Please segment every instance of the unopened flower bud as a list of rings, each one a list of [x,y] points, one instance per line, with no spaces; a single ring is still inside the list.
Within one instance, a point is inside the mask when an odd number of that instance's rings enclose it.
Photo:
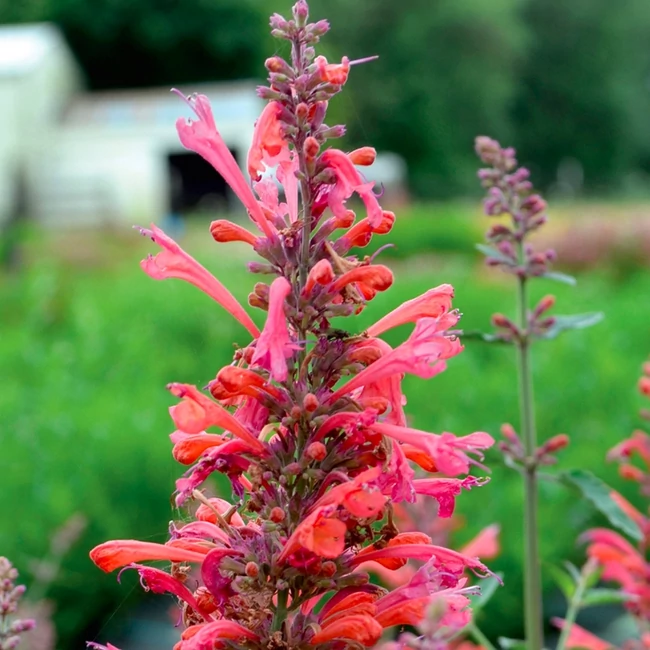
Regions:
[[[329,22],[323,19],[318,21],[310,26],[310,31],[312,35],[317,36],[321,36],[328,32],[330,28]]]
[[[554,453],[568,446],[570,441],[569,436],[565,434],[558,434],[549,439],[543,446],[544,451],[547,453]]]
[[[644,473],[638,468],[632,465],[628,464],[622,464],[619,468],[619,472],[620,476],[626,480],[630,480],[640,482],[644,479]]]
[[[376,158],[376,150],[371,147],[367,146],[354,150],[347,155],[353,164],[361,166],[369,166],[373,164]]]
[[[320,145],[318,141],[312,136],[306,137],[303,147],[303,151],[307,162],[313,162],[318,154],[320,149]]]
[[[259,567],[257,563],[251,561],[246,564],[245,571],[246,575],[250,578],[257,578],[259,574]]]
[[[2,643],[2,650],[13,650],[18,647],[21,640],[19,636],[15,635],[5,639]]]
[[[291,463],[284,468],[283,473],[288,476],[293,476],[297,475],[301,473],[302,469],[299,464],[294,462],[295,463]]]
[[[539,316],[553,307],[556,301],[555,296],[549,294],[541,299],[535,308],[533,313],[535,318]]]
[[[296,116],[299,122],[305,122],[308,116],[309,112],[309,107],[306,103],[302,102],[298,104],[295,110]]]
[[[324,444],[317,441],[312,443],[306,448],[305,453],[306,457],[312,460],[321,461],[325,458],[327,454],[327,450]]]
[[[501,428],[501,432],[504,437],[505,438],[512,443],[519,445],[520,443],[520,439],[513,426],[508,423],[504,423]]]
[[[346,127],[343,125],[336,125],[325,129],[319,130],[318,135],[324,139],[333,139],[340,138],[344,136],[346,132]]]
[[[280,508],[276,506],[271,511],[269,517],[273,522],[277,523],[281,523],[286,517],[285,511]]]
[[[327,577],[331,577],[337,572],[337,567],[335,563],[331,561],[326,561],[322,563],[321,570],[321,574]]]
[[[298,26],[303,27],[308,19],[309,13],[308,5],[306,0],[298,0],[291,10]]]
[[[285,60],[278,56],[268,58],[265,62],[265,66],[268,71],[272,73],[280,73],[289,76],[293,73],[292,69],[289,65]]]
[[[307,393],[303,399],[303,407],[308,413],[312,413],[317,410],[320,404],[318,399],[313,393]]]
[[[273,30],[286,31],[288,27],[288,23],[279,13],[274,13],[270,18],[270,25]]]
[[[29,631],[35,628],[36,624],[35,620],[31,619],[19,619],[12,622],[9,629],[10,633],[15,634],[19,634],[24,632]]]

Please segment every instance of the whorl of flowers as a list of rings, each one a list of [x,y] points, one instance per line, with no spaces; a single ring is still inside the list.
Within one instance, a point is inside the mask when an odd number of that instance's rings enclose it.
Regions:
[[[401,305],[358,336],[334,328],[332,319],[360,312],[377,293],[390,288],[394,276],[387,267],[350,251],[365,247],[374,235],[389,233],[396,216],[382,209],[372,186],[356,168],[372,164],[376,152],[368,146],[348,153],[326,146],[328,140],[343,135],[345,128],[324,123],[328,103],[346,82],[354,61],[328,62],[313,49],[329,26],[325,20],[309,24],[307,2],[297,1],[290,21],[276,14],[271,19],[272,34],[291,43],[291,60],[268,58],[269,85],[258,90],[268,102],[258,120],[247,163],[250,181],[244,177],[218,132],[207,97],[195,94],[187,99],[198,118],[176,122],[182,144],[206,158],[226,180],[247,209],[255,230],[222,219],[211,223],[211,234],[217,242],[244,241],[265,261],[250,263],[250,271],[270,278],[255,285],[248,304],[268,312],[262,331],[222,284],[156,226],[143,230],[163,251],[143,261],[143,270],[156,279],[181,278],[200,288],[236,318],[252,337],[249,344],[237,350],[232,363],[218,371],[205,392],[192,385],[173,383],[167,387],[180,402],[171,408],[173,456],[189,469],[176,483],[176,506],[195,505],[191,521],[173,526],[166,544],[126,540],[109,541],[93,549],[90,556],[103,571],[130,568],[138,572],[145,589],[174,594],[182,606],[182,628],[176,650],[204,650],[228,646],[251,649],[284,648],[355,648],[374,645],[387,627],[418,624],[435,601],[442,628],[456,631],[469,621],[466,570],[482,575],[488,571],[480,560],[434,544],[424,532],[399,532],[392,515],[393,504],[415,501],[418,495],[429,495],[440,503],[441,516],[450,516],[457,494],[484,482],[467,474],[473,462],[494,440],[482,431],[461,437],[418,430],[407,426],[401,382],[405,372],[427,379],[445,370],[447,360],[463,350],[453,333],[460,314],[451,309],[452,287],[444,284]],[[390,592],[372,583],[359,565],[373,563],[395,571],[410,559],[421,563],[408,582]],[[214,471],[226,475],[232,484],[233,502],[205,495],[200,489]],[[405,322],[415,324],[409,337],[394,349],[378,336]],[[151,559],[172,562],[170,573],[140,563]],[[348,201],[355,195],[363,202],[364,214],[358,218]],[[412,462],[434,476],[416,479]],[[283,197],[275,181],[261,174],[274,166]]]

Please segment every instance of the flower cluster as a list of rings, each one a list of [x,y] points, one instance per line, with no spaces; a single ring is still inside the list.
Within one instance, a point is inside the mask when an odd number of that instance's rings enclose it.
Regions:
[[[638,640],[630,640],[623,646],[623,650],[646,650],[650,648],[650,565],[645,556],[650,545],[650,516],[641,512],[615,490],[611,495],[622,511],[636,523],[642,536],[635,546],[620,534],[607,528],[590,529],[582,536],[582,540],[588,543],[587,554],[591,561],[601,567],[603,579],[617,584],[620,590],[627,598],[625,605],[637,622],[640,636]],[[631,436],[614,447],[608,454],[608,459],[619,462],[619,473],[624,478],[638,483],[644,496],[650,496],[650,435],[638,429]],[[611,650],[612,645],[573,624],[567,648],[588,648],[592,650]],[[643,366],[643,375],[639,381],[639,392],[650,398],[650,362]],[[641,460],[643,468],[633,463],[635,459]]]
[[[18,576],[18,572],[7,558],[0,556],[0,650],[12,650],[20,644],[21,634],[34,628],[35,622],[31,619],[12,619],[13,615],[17,612],[20,600],[25,592],[25,586],[14,584]]]
[[[219,281],[156,226],[141,230],[163,249],[142,262],[143,270],[155,279],[180,278],[197,286],[235,317],[252,338],[202,391],[189,384],[173,383],[167,388],[180,401],[169,410],[176,429],[171,435],[174,458],[189,468],[176,484],[176,506],[192,505],[190,519],[171,526],[169,542],[161,544],[131,540],[112,540],[93,549],[90,557],[104,571],[127,568],[137,571],[145,589],[173,594],[182,606],[182,629],[176,650],[205,650],[227,646],[245,648],[355,648],[375,645],[387,627],[419,623],[432,603],[438,604],[438,628],[457,631],[469,622],[467,570],[483,576],[489,572],[480,560],[436,544],[423,532],[398,530],[392,507],[426,495],[440,503],[440,516],[450,516],[458,494],[485,482],[467,474],[494,439],[480,431],[462,437],[446,432],[434,434],[408,426],[401,385],[405,373],[431,379],[463,348],[453,331],[460,316],[452,307],[453,287],[444,284],[404,303],[357,336],[340,329],[333,319],[356,313],[394,281],[390,269],[349,251],[367,246],[373,236],[389,232],[396,216],[382,209],[372,186],[357,169],[373,163],[376,151],[368,146],[348,153],[324,146],[329,139],[343,135],[345,128],[324,123],[328,101],[341,90],[355,61],[328,62],[313,49],[328,28],[327,21],[309,23],[306,1],[296,2],[291,21],[274,14],[271,19],[272,34],[291,43],[291,61],[275,56],[266,61],[270,84],[258,92],[268,102],[257,122],[247,162],[249,183],[218,133],[207,98],[200,95],[187,98],[198,119],[176,122],[182,144],[206,158],[225,179],[246,208],[256,231],[226,220],[213,221],[210,230],[216,242],[245,241],[264,261],[249,264],[250,271],[270,278],[255,285],[248,304],[267,313],[261,331],[245,309]],[[360,565],[399,569],[410,559],[421,563],[407,581],[390,591],[373,584]],[[228,477],[232,488],[232,501],[204,494],[205,482],[215,471]],[[379,337],[390,328],[414,323],[411,334],[395,349]],[[157,560],[172,562],[169,572],[140,563]],[[363,204],[364,214],[359,219],[351,204],[354,194]],[[412,462],[428,474],[416,479]],[[277,182],[263,173],[275,167]]]

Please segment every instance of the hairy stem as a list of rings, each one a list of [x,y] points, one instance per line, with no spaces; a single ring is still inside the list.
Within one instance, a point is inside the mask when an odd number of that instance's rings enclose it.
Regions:
[[[527,646],[528,650],[540,650],[543,646],[541,575],[538,541],[538,499],[537,466],[535,459],[535,452],[537,447],[532,376],[530,360],[530,345],[527,300],[527,292],[526,277],[520,277],[518,283],[518,323],[521,334],[517,342],[517,357],[522,437],[526,460],[524,468],[524,524],[525,558],[524,574],[525,580],[525,625]]]

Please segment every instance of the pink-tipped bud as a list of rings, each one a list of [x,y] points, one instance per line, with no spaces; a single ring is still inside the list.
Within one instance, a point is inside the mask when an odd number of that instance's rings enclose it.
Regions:
[[[549,453],[554,453],[568,446],[570,442],[570,437],[566,434],[557,434],[548,440],[543,446],[544,452]]]
[[[533,313],[534,317],[538,317],[545,312],[552,308],[555,304],[556,300],[555,296],[549,294],[541,299],[535,308]]]
[[[350,160],[354,165],[363,166],[369,166],[373,164],[376,158],[376,149],[366,146],[355,150],[349,153],[348,156]]]
[[[321,574],[327,577],[331,577],[337,572],[337,567],[335,563],[331,561],[324,561],[321,566]]]
[[[504,437],[510,442],[514,444],[519,445],[520,443],[520,439],[513,426],[508,423],[504,423],[501,428],[501,432]]]
[[[308,296],[311,292],[316,284],[323,285],[323,286],[328,285],[334,280],[334,272],[330,263],[327,259],[322,259],[314,265],[310,271],[302,293],[304,296]]]
[[[257,563],[251,561],[246,564],[245,568],[245,572],[248,577],[253,578],[257,578],[259,574],[259,567]]]
[[[325,458],[327,454],[327,450],[324,444],[320,442],[313,442],[306,448],[305,453],[306,457],[312,460],[321,461]]]
[[[298,0],[292,9],[293,16],[299,26],[304,26],[304,23],[307,21],[309,14],[308,4],[307,4],[306,0]]]
[[[317,410],[320,404],[318,399],[313,393],[308,393],[303,400],[303,407],[308,413],[312,413]]]
[[[304,122],[307,118],[309,114],[309,106],[305,103],[301,101],[296,108],[295,113],[297,118],[300,122]]]
[[[276,523],[280,523],[285,520],[286,516],[285,511],[280,508],[276,506],[271,511],[269,516],[270,520]]]
[[[291,68],[285,60],[278,56],[267,58],[264,64],[267,70],[272,73],[278,73],[288,75],[293,72]]]
[[[313,136],[309,136],[305,141],[303,147],[303,151],[306,158],[308,162],[313,162],[317,156],[319,152],[320,148],[320,144]]]
[[[620,476],[626,480],[641,482],[644,478],[644,473],[638,468],[632,465],[628,464],[622,464],[619,468],[619,472]]]
[[[225,242],[240,241],[255,246],[259,239],[246,229],[234,223],[227,220],[216,220],[211,223],[210,230],[212,237],[218,242]]]

